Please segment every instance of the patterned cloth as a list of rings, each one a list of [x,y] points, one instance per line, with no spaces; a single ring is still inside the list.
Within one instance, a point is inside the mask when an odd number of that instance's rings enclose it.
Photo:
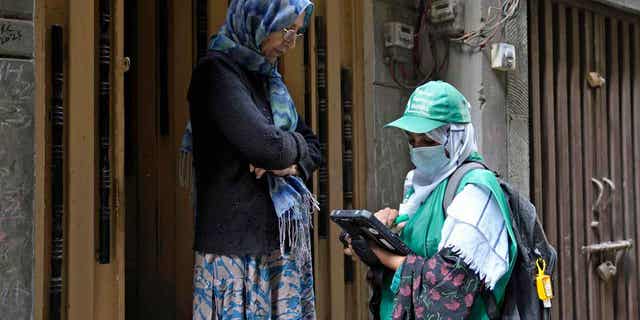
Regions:
[[[196,254],[194,281],[193,320],[277,319],[278,320],[316,319],[314,300],[313,282],[311,262],[300,266],[296,262],[294,257],[281,255],[279,250],[269,255],[244,257]]]
[[[393,290],[397,292],[394,304],[392,320],[432,319],[465,319],[470,313],[475,300],[481,288],[481,282],[478,276],[465,264],[463,260],[449,250],[445,249],[429,259],[413,255],[408,256],[402,267],[402,276],[398,287]]]

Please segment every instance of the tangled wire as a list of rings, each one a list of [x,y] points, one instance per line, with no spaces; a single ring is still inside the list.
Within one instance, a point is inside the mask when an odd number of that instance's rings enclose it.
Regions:
[[[451,41],[463,44],[475,48],[483,48],[493,40],[504,25],[504,24],[517,16],[520,0],[500,0],[499,8],[497,7],[490,7],[488,14],[489,18],[479,29],[465,33],[461,37],[450,38]],[[499,13],[492,14],[492,11],[496,11],[497,9]]]
[[[420,16],[415,27],[416,32],[414,36],[414,45],[412,53],[412,69],[418,79],[412,83],[406,79],[410,77],[404,64],[396,61],[391,61],[388,65],[390,74],[394,82],[399,86],[408,90],[412,90],[432,79],[446,68],[448,62],[449,48],[446,42],[447,38],[440,38],[436,39],[430,32],[428,27],[430,23],[429,20],[431,5],[431,1],[426,1],[426,3],[421,1],[420,10]],[[424,35],[430,38],[429,43],[434,61],[432,69],[425,72],[421,63],[423,52],[421,41]],[[440,61],[438,51],[437,40],[443,40],[445,51],[444,55]]]
[[[407,79],[411,77],[407,72],[405,64],[397,61],[391,61],[388,66],[391,77],[396,84],[404,89],[411,90],[432,79],[445,70],[448,64],[449,56],[449,42],[459,43],[473,48],[482,49],[494,40],[507,22],[517,17],[520,0],[499,0],[499,7],[489,7],[488,12],[488,18],[479,29],[467,32],[458,37],[438,36],[432,33],[429,27],[431,23],[430,18],[431,1],[420,1],[420,16],[417,22],[415,31],[412,67],[417,80],[411,81]],[[430,37],[429,41],[434,61],[432,69],[427,71],[423,70],[421,62],[423,51],[421,44],[421,39],[425,36]],[[444,48],[445,52],[441,56],[438,52],[438,44],[439,40],[443,45],[439,48]]]

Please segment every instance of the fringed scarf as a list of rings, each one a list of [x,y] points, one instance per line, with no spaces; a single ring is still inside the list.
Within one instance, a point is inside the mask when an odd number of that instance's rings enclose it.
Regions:
[[[300,14],[305,13],[305,28],[313,11],[313,4],[307,0],[233,0],[229,7],[225,24],[217,35],[210,41],[209,52],[216,51],[224,52],[241,66],[250,71],[255,72],[268,78],[268,87],[271,109],[275,125],[280,129],[292,132],[296,130],[298,118],[294,103],[285,84],[275,65],[269,62],[261,53],[260,45],[270,34],[291,26]],[[300,178],[294,176],[280,177],[269,174],[267,176],[270,194],[279,222],[281,251],[284,256],[287,243],[298,260],[302,262],[311,260],[310,233],[312,211],[318,207],[318,203]],[[184,187],[192,185],[190,179],[184,177],[191,172],[183,167],[191,166],[191,157],[192,147],[191,128],[190,123],[186,127],[180,154],[180,161],[182,169],[178,171],[184,175],[180,180]]]

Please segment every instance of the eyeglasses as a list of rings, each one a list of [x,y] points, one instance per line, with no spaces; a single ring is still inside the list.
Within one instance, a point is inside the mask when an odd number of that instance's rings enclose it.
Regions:
[[[283,28],[282,31],[284,41],[291,42],[298,39],[302,37],[304,35],[301,33],[297,33],[297,31],[293,29]]]

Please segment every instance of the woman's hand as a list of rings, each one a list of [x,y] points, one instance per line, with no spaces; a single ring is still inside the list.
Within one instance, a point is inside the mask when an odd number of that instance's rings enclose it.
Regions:
[[[344,254],[353,258],[357,256],[356,254],[355,256],[353,249],[351,245],[351,237],[347,234],[344,239],[347,243],[348,246],[345,247],[343,251],[344,251]]]
[[[255,174],[256,178],[257,179],[259,179],[268,171],[262,168],[258,168],[250,164],[249,169],[250,172]]]
[[[398,211],[387,207],[387,208],[381,210],[375,213],[374,216],[380,220],[384,225],[388,227],[392,226],[394,222],[398,215]]]
[[[299,175],[298,166],[295,164],[287,168],[280,170],[272,170],[268,171],[270,172],[276,176],[282,177],[291,176],[297,176]]]
[[[396,255],[386,250],[381,248],[374,243],[370,241],[370,248],[378,258],[383,265],[392,270],[397,270],[404,262],[407,257]]]
[[[295,164],[287,168],[279,170],[268,170],[261,168],[256,167],[250,164],[249,168],[250,172],[255,174],[256,175],[256,179],[260,179],[265,173],[269,172],[276,176],[282,177],[291,176],[295,176],[299,175],[299,173],[297,165]]]
[[[394,227],[391,231],[398,232],[406,225],[406,222],[399,223],[398,225],[394,225],[395,221],[399,214],[398,210],[392,209],[387,207],[387,208],[380,210],[373,215],[379,220],[386,226],[390,228]]]
[[[393,254],[386,250],[381,248],[374,243],[369,241],[369,245],[374,254],[375,254],[383,265],[392,270],[396,270],[403,264],[406,257]],[[357,257],[353,250],[351,246],[351,239],[347,236],[345,239],[349,246],[344,249],[344,254],[345,254],[353,258]]]

